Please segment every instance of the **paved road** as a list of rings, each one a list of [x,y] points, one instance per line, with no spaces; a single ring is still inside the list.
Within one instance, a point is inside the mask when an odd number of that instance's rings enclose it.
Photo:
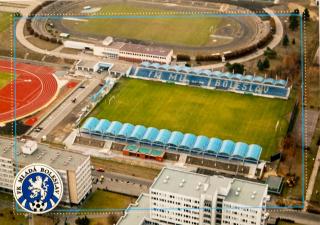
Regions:
[[[93,170],[92,175],[96,177],[100,177],[102,175],[106,178],[112,179],[119,182],[127,182],[144,185],[150,187],[153,182],[153,180],[150,180],[137,177],[127,175],[113,172],[107,172],[109,171],[104,172],[100,172],[94,171]]]
[[[50,133],[65,117],[67,115],[72,112],[73,109],[79,104],[76,104],[82,101],[98,86],[100,82],[98,79],[91,79],[85,89],[83,89],[79,88],[67,98],[65,99],[63,103],[58,106],[44,121],[39,124],[38,123],[38,127],[42,127],[42,130],[40,132],[36,132],[33,130],[30,135],[34,138],[38,140],[39,140],[44,136]],[[77,99],[76,103],[71,102],[75,98]]]
[[[311,198],[315,184],[315,183],[319,169],[320,165],[320,148],[319,146],[318,151],[315,160],[312,172],[310,176],[308,187],[306,191],[306,200],[304,206],[304,211],[306,211],[308,206],[308,202],[312,199]]]
[[[151,186],[152,182],[152,181],[142,179],[138,178],[110,172],[95,172],[95,170],[92,174],[94,179],[100,179],[99,180],[96,184],[94,180],[93,187],[93,191],[95,191],[97,187],[98,188],[103,189],[107,188],[107,190],[119,193],[138,197],[142,193],[148,193],[149,187]],[[100,178],[103,174],[104,178],[101,183]]]
[[[275,210],[270,212],[270,217],[275,218],[287,219],[294,220],[295,222],[295,223],[307,225],[319,225],[320,217],[320,215],[314,214],[309,213],[295,210]]]

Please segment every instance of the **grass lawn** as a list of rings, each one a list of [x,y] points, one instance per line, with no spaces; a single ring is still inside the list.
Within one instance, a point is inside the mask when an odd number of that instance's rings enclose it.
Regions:
[[[284,221],[281,221],[281,219],[278,223],[278,225],[302,225],[304,224],[292,223]]]
[[[226,18],[222,19],[217,17],[197,18],[162,18],[156,17],[158,18],[114,18],[110,19],[104,18],[88,19],[88,21],[74,21],[64,20],[63,22],[66,27],[81,32],[124,38],[148,41],[153,41],[159,43],[194,46],[203,46],[210,43],[210,30],[213,31],[221,25],[226,24]],[[144,7],[133,5],[122,3],[124,4],[110,4],[102,8],[99,14],[104,15],[111,13],[114,15],[117,13],[124,15],[130,15],[130,13],[135,13],[135,15],[153,15],[149,12],[172,12],[172,10],[168,10],[152,8],[148,5]]]
[[[5,12],[0,12],[0,32],[2,32],[7,29],[10,25],[11,24],[10,19],[10,17],[11,13]]]
[[[23,216],[14,215],[11,208],[4,208],[0,209],[0,224],[3,225],[28,225],[29,223],[27,219]]]
[[[90,196],[89,197],[83,205],[82,207],[85,208],[92,209],[96,208],[115,209],[123,209],[127,208],[129,204],[135,202],[136,198],[120,194],[109,192],[107,191],[97,190]]]
[[[122,78],[112,91],[100,103],[93,111],[90,116],[123,122],[128,122],[137,125],[152,126],[159,129],[164,128],[168,129],[172,131],[177,130],[186,133],[193,133],[197,135],[205,135],[209,137],[218,137],[222,139],[230,139],[236,141],[242,141],[250,144],[255,143],[263,146],[262,158],[267,159],[271,155],[277,151],[280,139],[283,137],[287,129],[289,115],[294,101],[291,98],[289,101],[277,99],[271,99],[227,92],[208,90],[196,87],[182,86],[157,82],[126,78]],[[115,98],[109,106],[109,98],[115,96]],[[275,131],[276,125],[279,121],[278,129]]]
[[[11,73],[7,72],[0,71],[0,89],[7,85],[13,78],[12,76],[14,76]]]

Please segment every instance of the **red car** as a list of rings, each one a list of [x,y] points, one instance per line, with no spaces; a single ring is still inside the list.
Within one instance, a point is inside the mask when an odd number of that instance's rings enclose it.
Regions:
[[[106,171],[102,168],[98,168],[97,170],[96,168],[96,171],[100,172],[104,172]]]

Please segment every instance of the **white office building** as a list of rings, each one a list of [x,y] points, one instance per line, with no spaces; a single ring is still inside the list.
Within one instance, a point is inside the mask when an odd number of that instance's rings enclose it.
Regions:
[[[267,185],[243,180],[218,176],[208,176],[186,171],[164,168],[160,173],[150,188],[149,194],[142,194],[135,204],[130,205],[124,216],[118,221],[117,225],[149,224],[202,225],[245,225],[249,224],[254,225],[265,225],[268,216],[266,212],[266,203],[269,197],[267,194]],[[139,210],[140,205],[150,210],[144,212]]]
[[[64,186],[62,202],[69,204],[74,204],[76,205],[81,203],[91,191],[92,187],[92,181],[90,160],[90,156],[86,156],[79,154],[59,149],[51,148],[45,145],[38,145],[34,144],[29,141],[26,143],[17,142],[16,147],[16,154],[13,153],[14,146],[12,140],[6,139],[0,139],[1,152],[0,153],[0,190],[5,191],[12,191],[13,183],[15,177],[16,167],[20,169],[27,165],[34,163],[41,163],[50,166],[56,170],[61,177]],[[32,151],[25,151],[32,146],[36,145],[36,149],[32,148]]]

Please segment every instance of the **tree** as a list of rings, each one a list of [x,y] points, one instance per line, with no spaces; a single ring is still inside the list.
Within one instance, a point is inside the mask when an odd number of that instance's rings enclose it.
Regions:
[[[289,44],[289,39],[287,34],[285,34],[283,40],[283,46],[288,46]]]
[[[265,58],[263,62],[263,65],[264,69],[268,69],[270,67],[270,63],[268,58]]]
[[[308,9],[306,7],[303,13],[303,16],[304,20],[308,21],[310,18],[310,14]]]
[[[298,16],[299,14],[299,10],[297,9],[295,9],[291,14],[289,18],[289,28],[294,31],[299,25],[299,20]]]
[[[75,222],[77,225],[89,225],[90,223],[90,221],[86,216],[82,218],[78,217]]]
[[[264,52],[264,56],[268,57],[270,59],[275,59],[277,56],[277,52],[274,50],[268,47],[267,48]]]
[[[257,68],[258,66],[259,71],[263,71],[264,70],[264,66],[261,60],[260,58],[257,64]]]
[[[244,65],[239,63],[229,64],[231,63],[226,63],[225,67],[227,68],[229,72],[232,72],[236,73],[243,74],[244,70]]]
[[[190,56],[188,55],[178,54],[177,57],[177,61],[190,61]]]

